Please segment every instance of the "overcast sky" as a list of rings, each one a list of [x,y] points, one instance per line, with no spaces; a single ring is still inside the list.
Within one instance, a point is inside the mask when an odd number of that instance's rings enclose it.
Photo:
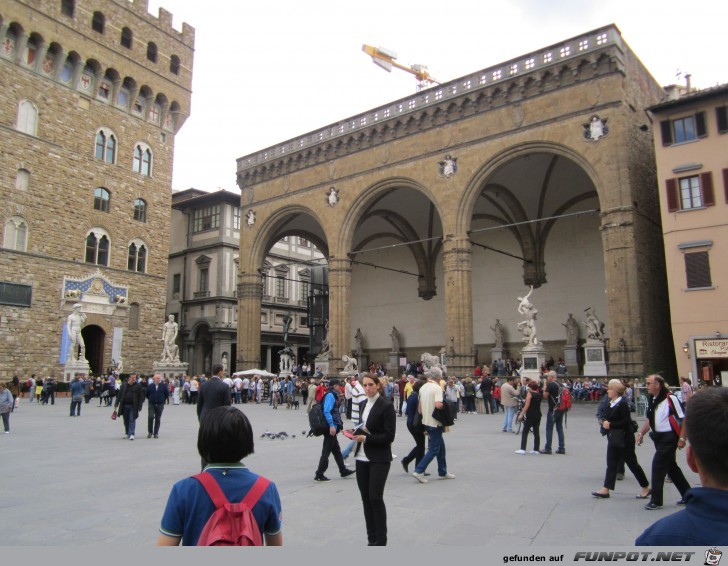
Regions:
[[[694,0],[685,3],[674,0],[452,0],[443,3],[403,0],[369,0],[358,2],[319,0],[238,1],[234,0],[149,0],[150,12],[156,16],[159,5],[173,13],[175,27],[180,29],[183,21],[196,28],[196,36],[191,115],[176,139],[173,189],[235,190],[235,159],[415,92],[415,78],[401,70],[388,73],[373,64],[360,48],[363,43],[395,50],[400,64],[426,64],[433,78],[445,82],[614,22],[622,32],[623,38],[661,85],[685,81],[675,76],[678,70],[692,74],[692,85],[702,88],[728,82],[724,28],[728,17],[728,2],[717,0]]]

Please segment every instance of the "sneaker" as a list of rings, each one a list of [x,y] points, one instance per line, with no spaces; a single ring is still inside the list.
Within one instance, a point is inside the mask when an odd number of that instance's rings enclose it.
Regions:
[[[346,469],[342,472],[341,473],[341,477],[344,478],[352,475],[356,473],[356,471],[352,469]]]
[[[616,478],[619,482],[620,481],[624,480],[624,474],[617,474]]]
[[[405,473],[409,473],[408,470],[408,466],[409,462],[403,459],[401,462],[403,468],[405,472]]]
[[[684,506],[687,505],[687,501],[683,498],[682,498],[678,501],[677,501],[676,505],[680,506]]]
[[[653,503],[649,503],[644,506],[644,508],[647,510],[654,510],[661,509],[662,507],[662,505],[658,505]]]
[[[331,480],[325,476],[323,475],[317,475],[319,476],[315,476],[314,481],[317,482],[330,482]]]
[[[565,455],[566,453],[564,448],[560,448],[556,450],[556,454],[558,454]]]
[[[10,434],[10,431],[4,431],[5,434]]]
[[[526,454],[526,451],[524,450],[520,450],[520,449],[515,451],[516,454],[522,455]]]
[[[147,437],[149,439],[153,438],[152,437],[152,435],[150,432]]]
[[[154,438],[157,439],[159,438],[158,434],[153,435]]]
[[[135,439],[134,435],[129,435],[129,440],[133,441]]]
[[[533,451],[530,451],[530,454],[536,455],[540,454],[540,452],[535,450],[531,450]]]
[[[455,475],[450,473],[446,473],[445,475],[438,476],[438,479],[441,480],[451,479],[455,479],[456,476]]]
[[[413,472],[412,475],[419,483],[427,483],[428,481],[424,476],[424,474],[416,472]]]
[[[552,454],[552,451],[549,449],[544,449],[539,451],[540,454],[548,454],[548,455]]]

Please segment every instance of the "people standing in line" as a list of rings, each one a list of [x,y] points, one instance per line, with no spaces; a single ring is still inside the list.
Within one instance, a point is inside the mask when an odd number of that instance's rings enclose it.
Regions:
[[[2,418],[5,434],[10,434],[10,415],[12,411],[14,403],[12,395],[7,387],[4,383],[0,383],[0,417]]]
[[[70,417],[80,416],[81,404],[84,399],[86,389],[84,377],[82,374],[77,374],[70,384],[71,401],[70,408]]]
[[[153,376],[153,383],[147,386],[146,391],[146,398],[148,402],[148,434],[147,438],[158,438],[161,421],[161,417],[164,409],[164,406],[169,397],[169,386],[162,382],[162,375],[158,373]]]
[[[327,482],[332,481],[324,475],[329,465],[329,456],[333,455],[342,479],[355,473],[355,470],[347,469],[339,445],[337,435],[341,430],[342,426],[340,406],[342,402],[341,397],[341,385],[339,379],[334,378],[329,381],[329,389],[323,397],[322,404],[322,410],[325,418],[329,426],[329,430],[322,435],[323,441],[321,454],[318,466],[315,474],[314,481],[319,482]]]
[[[613,379],[608,382],[607,392],[608,402],[601,425],[608,432],[607,459],[607,467],[603,487],[599,490],[591,493],[598,498],[610,498],[610,491],[614,490],[620,461],[623,461],[634,475],[642,489],[637,499],[645,499],[650,496],[649,482],[637,459],[635,452],[635,441],[631,415],[628,403],[623,397],[625,386],[619,379]]]
[[[417,380],[412,391],[407,398],[405,412],[407,419],[407,428],[415,442],[415,447],[401,461],[405,473],[409,473],[408,467],[410,462],[415,461],[415,465],[419,464],[425,453],[425,429],[421,422],[421,418],[415,420],[418,415],[419,391],[422,386],[425,382],[421,380]]]
[[[131,373],[126,382],[121,385],[114,409],[123,417],[125,432],[124,439],[135,440],[135,432],[136,420],[142,408],[145,398],[143,386],[137,380],[137,373]]]
[[[693,487],[684,495],[685,509],[661,519],[647,529],[634,543],[638,546],[694,546],[711,548],[728,545],[728,458],[728,391],[723,387],[708,387],[697,392],[690,400],[689,412],[685,428],[688,442],[686,458],[689,468],[700,476],[701,487]]]
[[[530,453],[533,454],[539,454],[540,438],[540,433],[539,429],[542,414],[540,405],[542,400],[539,384],[537,380],[533,379],[528,382],[528,390],[526,395],[525,404],[518,417],[523,423],[521,438],[521,448],[515,452],[521,455],[526,453],[527,440],[529,432],[533,432],[534,441],[533,448]]]
[[[670,393],[663,378],[658,375],[651,375],[646,378],[646,386],[649,397],[647,413],[647,419],[637,437],[637,444],[641,445],[645,434],[651,429],[650,436],[655,446],[655,452],[652,463],[651,492],[651,499],[644,509],[651,510],[660,509],[663,505],[663,490],[665,479],[668,475],[680,493],[681,499],[676,504],[685,505],[685,496],[690,486],[683,473],[676,461],[676,451],[685,447],[686,440],[679,420],[684,418],[682,407],[678,399]]]
[[[447,467],[445,442],[443,437],[444,429],[443,424],[431,415],[435,409],[442,409],[444,401],[443,392],[440,382],[442,378],[442,370],[438,367],[431,367],[424,372],[424,376],[428,381],[420,388],[419,395],[418,411],[422,418],[422,423],[429,437],[429,443],[427,451],[423,458],[416,466],[412,475],[421,483],[429,482],[425,476],[426,468],[432,460],[436,458],[438,467],[438,479],[455,479],[455,475],[448,472]]]
[[[519,393],[513,386],[515,378],[510,375],[506,377],[506,382],[501,387],[501,402],[505,410],[504,420],[502,426],[502,432],[513,432],[513,423],[518,404]]]
[[[361,425],[354,437],[357,442],[355,454],[357,482],[362,499],[368,543],[369,546],[387,546],[387,515],[383,495],[393,456],[391,448],[396,432],[396,414],[393,404],[383,393],[380,380],[376,375],[365,373],[362,378],[362,385],[366,394],[366,401],[360,403]]]
[[[561,387],[557,381],[557,373],[551,369],[547,374],[547,381],[543,393],[544,398],[548,401],[548,407],[546,423],[546,442],[543,450],[540,451],[541,454],[552,454],[552,448],[553,430],[555,425],[558,439],[558,447],[556,451],[557,454],[565,454],[565,439],[563,427],[564,412],[558,410],[558,404],[560,401]]]
[[[274,483],[252,472],[241,461],[255,451],[252,427],[246,416],[237,407],[225,406],[210,410],[201,422],[198,434],[197,447],[202,460],[208,462],[202,473],[211,475],[229,502],[240,503],[253,488],[262,492],[251,510],[265,546],[283,546],[282,525],[282,509],[279,493]],[[204,528],[216,507],[200,480],[188,476],[174,485],[169,496],[161,523],[157,546],[197,545]]]

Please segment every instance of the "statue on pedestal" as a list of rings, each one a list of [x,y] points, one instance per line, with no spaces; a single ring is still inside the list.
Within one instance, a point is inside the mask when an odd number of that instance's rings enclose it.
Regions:
[[[67,361],[69,362],[80,361],[85,361],[85,343],[81,332],[86,322],[87,316],[81,312],[82,304],[77,302],[73,307],[73,311],[68,315],[66,326],[70,344]],[[80,346],[80,354],[77,355],[76,350]]]
[[[228,361],[227,354],[225,351],[222,355],[221,360],[221,364],[223,368],[223,374],[225,377],[228,373]]]
[[[565,326],[566,332],[566,346],[573,346],[577,345],[579,336],[579,330],[578,325],[576,321],[573,317],[572,313],[569,313],[566,323],[560,323]]]
[[[517,326],[524,336],[524,341],[528,343],[528,346],[537,346],[538,342],[536,334],[536,327],[535,322],[538,311],[530,301],[529,299],[533,292],[533,286],[530,286],[530,292],[524,297],[517,297],[519,304],[517,309],[519,313],[526,317],[526,320],[519,322]]]
[[[163,350],[161,358],[161,361],[166,362],[179,362],[178,346],[176,344],[176,340],[178,333],[178,324],[175,322],[174,315],[168,315],[168,321],[164,323],[162,339],[163,343]]]
[[[354,337],[357,345],[357,349],[356,352],[358,357],[362,357],[361,356],[363,352],[363,335],[360,329],[361,328],[357,328],[357,331]]]
[[[359,371],[357,359],[353,356],[343,355],[342,360],[345,364],[343,371],[345,373],[355,373]]]
[[[392,352],[400,353],[400,334],[394,325],[390,336],[392,340]]]
[[[502,349],[504,344],[504,328],[499,319],[496,319],[496,323],[494,327],[489,327],[494,331],[495,341],[495,349]]]
[[[283,316],[283,338],[284,344],[288,345],[289,332],[292,321],[293,320],[289,313]]]
[[[593,307],[589,307],[585,309],[586,315],[584,322],[587,332],[587,338],[593,340],[604,341],[604,336],[603,332],[604,324],[598,318],[595,313]]]

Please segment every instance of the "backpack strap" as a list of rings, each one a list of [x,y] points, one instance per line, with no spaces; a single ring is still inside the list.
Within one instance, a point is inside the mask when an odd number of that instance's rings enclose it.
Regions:
[[[241,502],[241,503],[245,505],[252,511],[252,510],[268,487],[270,483],[269,479],[259,476],[256,481]]]
[[[220,508],[229,502],[215,478],[209,472],[202,472],[192,477],[200,482],[216,508]],[[270,483],[269,479],[259,476],[256,481],[241,502],[252,510],[268,487]]]

